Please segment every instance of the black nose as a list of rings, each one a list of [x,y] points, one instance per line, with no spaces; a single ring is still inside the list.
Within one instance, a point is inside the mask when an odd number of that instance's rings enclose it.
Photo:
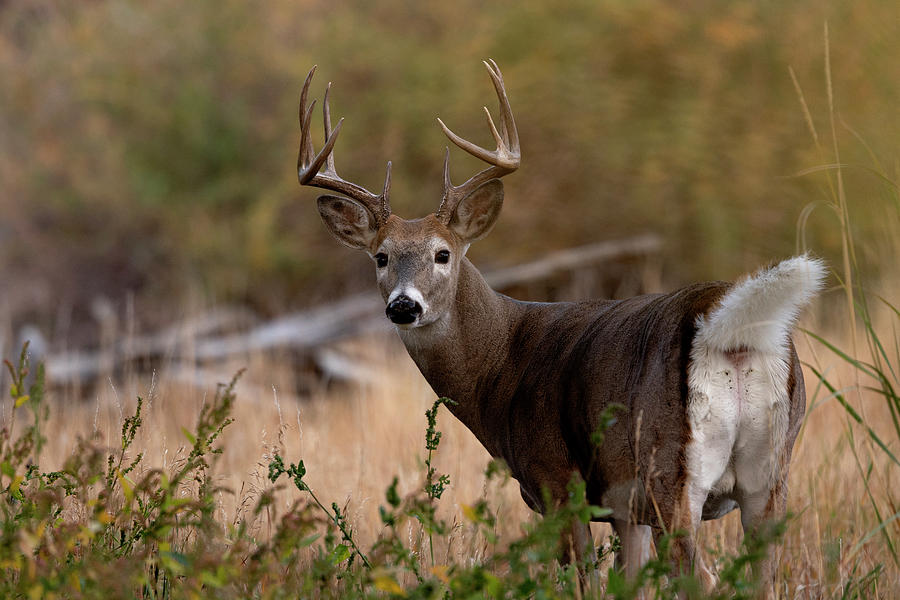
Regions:
[[[415,321],[422,312],[422,308],[419,303],[404,295],[399,295],[388,304],[385,311],[388,318],[395,324],[409,324]]]

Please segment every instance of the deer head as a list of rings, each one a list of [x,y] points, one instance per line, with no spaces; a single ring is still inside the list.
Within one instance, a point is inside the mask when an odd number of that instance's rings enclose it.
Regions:
[[[308,74],[302,92],[300,106],[301,139],[298,161],[299,183],[338,192],[341,196],[323,195],[317,199],[318,210],[326,226],[339,241],[351,247],[365,250],[374,260],[378,287],[385,301],[387,317],[399,327],[405,329],[430,325],[439,321],[448,313],[456,295],[460,263],[471,243],[489,233],[499,215],[503,198],[503,187],[499,178],[516,170],[520,162],[519,139],[500,71],[494,60],[485,63],[500,102],[500,130],[496,127],[486,106],[487,123],[498,147],[493,151],[484,149],[456,135],[438,118],[440,126],[453,143],[491,165],[458,186],[451,184],[448,147],[445,154],[442,197],[437,211],[423,218],[406,220],[391,213],[389,198],[392,163],[388,162],[383,191],[377,195],[356,184],[344,180],[336,173],[333,150],[344,119],[332,130],[328,100],[329,82],[323,103],[325,142],[321,150],[315,154],[310,134],[310,123],[315,100],[307,107],[307,95],[315,67]]]

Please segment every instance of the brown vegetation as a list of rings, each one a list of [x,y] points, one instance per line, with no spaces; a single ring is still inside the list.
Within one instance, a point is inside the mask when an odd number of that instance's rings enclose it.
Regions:
[[[323,502],[337,502],[349,516],[358,544],[367,549],[383,528],[377,512],[385,489],[397,475],[401,496],[422,485],[424,413],[435,397],[397,340],[378,338],[360,342],[382,357],[375,366],[384,377],[365,386],[324,389],[307,400],[291,396],[292,374],[265,356],[252,357],[238,390],[234,425],[227,430],[221,443],[225,451],[217,468],[217,482],[234,493],[220,493],[217,518],[224,524],[250,519],[262,538],[275,526],[263,516],[256,518],[249,511],[259,492],[267,487],[267,464],[276,451],[289,460],[303,459],[309,472],[305,479]],[[884,471],[871,485],[880,505],[896,497],[890,488],[895,474],[858,431],[851,435],[845,412],[807,370],[810,411],[797,444],[791,470],[790,518],[778,582],[791,598],[839,597],[842,586],[881,565],[884,570],[878,587],[879,597],[889,598],[900,592],[900,571],[890,560],[880,536],[863,539],[877,524],[850,447]],[[101,443],[116,445],[123,416],[131,415],[137,395],[145,397],[144,425],[131,453],[144,452],[145,467],[168,466],[183,459],[190,446],[183,432],[184,425],[195,421],[202,404],[209,401],[213,390],[182,385],[163,368],[157,375],[99,382],[87,401],[79,397],[55,396],[50,421],[50,440],[41,466],[57,469],[73,449],[77,437],[99,432]],[[439,472],[450,475],[451,484],[439,504],[439,515],[454,526],[449,536],[434,539],[437,564],[466,564],[483,559],[521,534],[523,524],[535,518],[521,499],[515,481],[488,490],[488,498],[498,516],[498,541],[491,545],[466,518],[466,508],[479,500],[486,484],[483,473],[490,457],[470,433],[446,412],[440,412],[438,427],[444,434],[435,464]],[[703,523],[700,543],[709,565],[738,550],[742,536],[739,517],[735,512],[722,520]],[[833,380],[849,387],[856,376],[842,362],[800,336],[799,352]],[[853,396],[853,401],[882,434],[889,429],[887,412],[872,395]],[[427,537],[418,523],[407,526],[411,547],[423,553],[420,559],[427,566]],[[277,498],[281,511],[306,494],[288,489]],[[607,540],[612,533],[607,525],[593,524],[595,541]],[[6,403],[1,414],[8,415],[11,407]]]

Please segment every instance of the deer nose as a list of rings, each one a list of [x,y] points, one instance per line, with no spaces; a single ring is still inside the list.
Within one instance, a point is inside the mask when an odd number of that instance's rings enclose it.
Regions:
[[[388,318],[395,324],[409,324],[414,322],[422,313],[422,308],[419,303],[404,295],[399,295],[387,305],[385,312]]]

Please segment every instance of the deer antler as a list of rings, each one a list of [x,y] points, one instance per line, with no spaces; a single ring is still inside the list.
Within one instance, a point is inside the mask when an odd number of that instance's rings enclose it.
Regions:
[[[359,185],[345,180],[338,175],[335,168],[333,150],[344,119],[340,119],[332,132],[328,99],[331,83],[327,86],[323,103],[324,128],[326,140],[321,150],[315,154],[310,132],[310,123],[316,99],[307,108],[306,103],[310,83],[317,67],[313,66],[308,74],[303,87],[300,101],[299,116],[301,127],[301,137],[298,158],[298,176],[300,184],[318,187],[340,193],[358,201],[363,204],[375,219],[376,225],[381,227],[391,214],[389,199],[391,180],[391,161],[388,162],[384,186],[381,195],[376,195]]]
[[[452,142],[470,154],[492,165],[481,171],[459,186],[451,185],[449,168],[449,146],[446,150],[443,175],[444,185],[443,197],[436,216],[445,223],[449,221],[459,202],[479,186],[487,181],[504,176],[516,170],[520,166],[521,155],[518,134],[499,68],[493,60],[483,61],[490,75],[500,103],[500,131],[498,132],[488,109],[484,107],[489,127],[497,145],[496,151],[489,151],[453,133],[439,118],[437,119],[444,132]]]

